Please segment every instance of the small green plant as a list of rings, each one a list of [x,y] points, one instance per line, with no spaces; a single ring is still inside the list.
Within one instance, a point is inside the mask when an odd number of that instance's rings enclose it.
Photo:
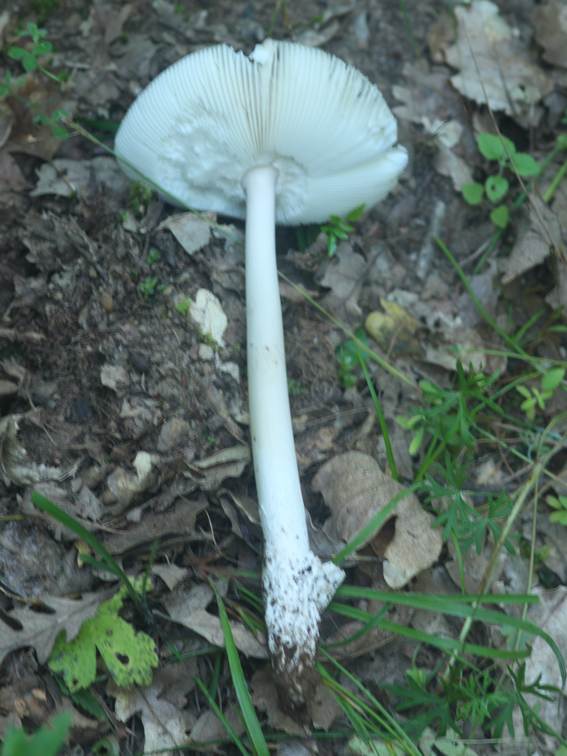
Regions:
[[[288,378],[288,391],[290,396],[300,396],[305,393],[305,388],[301,382],[292,378]]]
[[[186,316],[189,312],[191,305],[191,299],[188,297],[184,297],[175,302],[175,307],[176,311],[182,316]]]
[[[218,343],[211,333],[203,331],[199,329],[199,342],[211,348],[212,350],[217,351],[219,347]]]
[[[547,503],[552,509],[556,510],[550,515],[550,521],[556,523],[567,526],[567,496],[562,495],[556,496],[550,495],[545,498]]]
[[[151,199],[153,191],[150,187],[143,183],[139,182],[132,182],[129,187],[128,203],[128,207],[135,216],[139,218],[144,215]]]
[[[60,0],[32,0],[32,8],[37,17],[38,21],[42,23],[59,8]]]
[[[182,3],[178,2],[174,4],[174,12],[175,14],[180,16],[185,20],[187,20],[189,16],[187,9]]]
[[[327,251],[330,258],[335,254],[337,246],[339,240],[346,240],[350,234],[355,230],[352,224],[359,220],[364,212],[365,205],[360,205],[343,217],[336,215],[331,215],[327,223],[321,226],[321,230],[327,237]]]
[[[33,119],[36,124],[48,126],[53,136],[59,139],[66,139],[69,135],[69,131],[61,124],[68,116],[67,112],[62,109],[57,109],[49,114],[36,114]]]
[[[154,642],[151,637],[142,632],[136,632],[132,626],[118,615],[127,594],[127,587],[123,586],[110,600],[101,603],[95,616],[84,622],[75,638],[67,642],[64,631],[58,636],[49,659],[49,667],[53,672],[62,674],[67,687],[71,693],[87,688],[95,681],[97,669],[96,659],[98,652],[110,674],[119,687],[127,687],[135,684],[147,685],[151,682],[152,670],[159,664]],[[143,578],[131,583],[137,592],[143,592],[144,582]]]
[[[442,388],[427,380],[421,381],[419,385],[422,392],[423,404],[413,415],[396,417],[397,423],[403,428],[413,432],[409,447],[410,455],[416,455],[422,447],[424,440],[429,437],[434,441],[442,443],[443,447],[450,447],[455,450],[470,447],[474,440],[473,430],[474,420],[470,406],[472,401],[486,401],[486,392],[490,382],[484,374],[472,370],[467,372],[459,362],[457,368],[456,386],[452,388]]]
[[[542,684],[539,679],[529,685],[525,679],[525,663],[519,663],[514,671],[511,666],[502,684],[495,686],[496,669],[491,665],[474,673],[470,667],[458,665],[440,691],[435,675],[429,672],[424,675],[420,669],[418,675],[413,674],[414,670],[408,672],[405,684],[396,684],[384,686],[396,701],[396,709],[407,716],[408,732],[417,739],[427,727],[433,727],[436,732],[446,732],[450,727],[469,733],[469,737],[488,735],[494,738],[503,738],[507,730],[512,737],[515,733],[514,711],[519,710],[525,736],[539,731],[553,734],[537,712],[537,707],[527,701],[526,695],[549,701],[554,688]]]
[[[338,365],[338,373],[340,382],[344,388],[349,388],[355,386],[361,374],[361,370],[360,359],[365,360],[365,352],[358,343],[354,339],[350,338],[341,343],[335,350],[335,354]],[[369,342],[365,331],[363,327],[359,327],[355,332],[357,340],[367,346]]]
[[[59,754],[65,743],[71,724],[71,716],[69,712],[64,712],[53,719],[52,725],[43,725],[34,735],[28,735],[22,728],[10,728],[6,733],[0,753],[0,756],[55,756]]]
[[[557,367],[549,369],[542,375],[539,388],[534,386],[530,387],[523,385],[516,386],[516,391],[524,398],[520,406],[529,421],[533,421],[537,410],[545,411],[545,405],[548,400],[552,398],[555,392],[562,382],[565,376],[565,369]]]
[[[486,133],[479,133],[476,138],[479,151],[487,160],[494,164],[494,171],[489,174],[483,183],[475,182],[464,184],[462,188],[462,193],[466,202],[471,205],[480,205],[485,198],[494,206],[490,212],[490,219],[495,226],[500,229],[506,228],[509,222],[510,212],[508,205],[503,202],[509,194],[510,182],[506,174],[516,174],[525,178],[535,177],[539,174],[540,168],[538,164],[531,155],[517,151],[516,147],[510,139],[496,134]]]
[[[502,528],[513,507],[513,501],[506,492],[482,495],[476,492],[474,497],[466,492],[467,467],[463,465],[454,465],[450,458],[445,458],[442,464],[434,466],[424,482],[424,493],[432,508],[439,511],[434,523],[441,528],[444,540],[457,542],[462,558],[473,547],[478,555],[483,552],[489,533],[496,543],[501,533]],[[512,542],[508,539],[505,544],[509,552],[514,553]],[[441,502],[443,506],[439,512]]]
[[[161,254],[159,250],[155,248],[151,248],[148,253],[147,259],[148,265],[152,266],[156,264],[161,258]]]
[[[8,57],[13,60],[18,61],[27,73],[38,70],[50,78],[60,82],[61,80],[45,67],[42,63],[42,59],[52,54],[53,50],[53,44],[45,39],[47,32],[45,29],[39,28],[35,23],[29,22],[26,28],[17,33],[18,38],[24,40],[28,38],[31,40],[31,46],[11,46],[8,50]]]
[[[26,82],[26,75],[37,71],[59,85],[63,84],[67,77],[66,73],[56,74],[44,65],[53,52],[53,44],[46,39],[47,31],[31,21],[23,30],[19,31],[17,35],[25,44],[12,46],[7,51],[8,57],[18,62],[25,72],[22,76],[14,77],[7,71],[0,83],[0,98],[17,94],[19,88]],[[63,109],[56,109],[50,113],[35,113],[33,122],[43,125],[47,125],[55,138],[64,139],[69,135],[68,130],[61,124],[68,115]]]
[[[146,276],[138,285],[138,290],[142,297],[148,299],[154,296],[158,290],[159,285],[159,281],[158,277],[154,276]]]

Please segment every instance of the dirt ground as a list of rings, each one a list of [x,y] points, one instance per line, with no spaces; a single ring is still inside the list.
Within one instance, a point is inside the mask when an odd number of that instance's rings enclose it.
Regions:
[[[454,347],[464,343],[471,354],[486,350],[483,367],[498,369],[500,342],[476,314],[450,262],[434,244],[439,236],[469,273],[494,229],[487,215],[465,203],[455,186],[464,167],[476,176],[482,166],[473,135],[490,127],[490,111],[448,82],[455,70],[443,58],[457,32],[446,23],[456,3],[437,0],[355,0],[343,3],[240,2],[31,0],[0,7],[0,72],[22,73],[7,51],[30,20],[46,31],[53,50],[43,64],[50,72],[65,73],[63,84],[52,81],[40,70],[32,71],[18,91],[0,99],[0,488],[0,626],[27,633],[24,615],[35,601],[43,601],[58,620],[13,644],[0,669],[0,727],[23,724],[32,731],[62,709],[73,712],[73,753],[90,753],[93,743],[112,738],[120,754],[141,753],[151,739],[147,704],[117,692],[108,679],[94,685],[83,709],[58,683],[46,663],[58,630],[73,626],[59,601],[80,599],[79,623],[93,614],[116,578],[80,558],[89,549],[73,530],[34,508],[30,492],[38,490],[94,534],[127,573],[152,577],[147,618],[135,626],[155,638],[162,661],[175,652],[187,655],[175,673],[163,669],[152,696],[183,713],[184,735],[196,742],[225,737],[191,680],[214,668],[215,626],[205,600],[199,607],[204,624],[172,621],[181,601],[212,578],[226,582],[232,570],[260,570],[262,546],[248,441],[243,240],[243,223],[227,218],[195,219],[196,244],[182,244],[167,221],[178,211],[130,183],[103,146],[112,146],[114,131],[136,94],[164,67],[202,46],[223,42],[248,51],[267,35],[317,45],[351,63],[378,85],[391,107],[399,109],[399,140],[410,153],[410,164],[393,194],[365,215],[331,259],[322,236],[306,246],[295,229],[278,229],[278,251],[291,399],[301,477],[314,540],[321,555],[332,553],[341,536],[321,529],[332,507],[317,476],[324,465],[350,451],[370,456],[387,470],[387,450],[376,424],[374,404],[361,374],[349,387],[340,379],[336,351],[348,336],[338,323],[354,331],[390,300],[409,313],[414,325],[372,345],[410,379],[405,384],[369,361],[369,370],[382,400],[402,482],[412,482],[417,463],[407,450],[411,434],[394,421],[418,401],[417,381],[426,379],[448,386],[454,377]],[[495,114],[502,129],[522,151],[546,155],[567,104],[566,71],[544,62],[548,83],[529,112]],[[499,323],[523,323],[540,310],[552,287],[550,268],[539,265],[527,286],[516,276],[503,288],[494,285],[495,267],[473,274],[477,295]],[[350,668],[376,686],[396,679],[410,665],[411,653],[396,641],[391,664],[381,648],[393,640],[385,633]],[[536,58],[532,0],[499,0],[500,12]],[[227,320],[221,344],[189,312],[201,289],[214,294]],[[251,649],[255,637],[240,644],[247,677],[255,680],[255,703],[271,695],[265,650]],[[450,581],[450,550],[446,544],[438,560],[421,574],[421,590],[434,592]],[[95,143],[68,125],[69,137],[61,140],[38,117],[60,109],[99,140]],[[534,350],[536,354],[565,358],[560,331]],[[385,586],[377,567],[366,567],[353,582]],[[273,713],[273,696],[265,706],[272,731],[295,732]],[[460,123],[460,140],[439,145],[446,123]],[[322,703],[319,730],[337,720]],[[566,565],[559,560],[551,571],[565,587]],[[343,745],[321,744],[318,753],[343,753]],[[328,316],[292,286],[302,285]],[[322,629],[328,637],[338,629],[330,619]],[[514,470],[505,467],[501,481],[513,481]],[[494,459],[487,449],[477,468]],[[226,692],[229,713],[234,713],[234,699]],[[93,715],[95,704],[105,713],[101,720]],[[223,670],[221,688],[231,683]],[[216,752],[232,753],[227,743]]]

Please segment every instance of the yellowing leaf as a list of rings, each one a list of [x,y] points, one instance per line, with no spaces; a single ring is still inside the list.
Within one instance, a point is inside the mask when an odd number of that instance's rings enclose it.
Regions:
[[[370,336],[384,349],[390,349],[394,345],[397,352],[409,353],[419,353],[419,344],[415,335],[422,325],[411,314],[397,303],[381,298],[380,303],[384,312],[375,311],[369,314],[365,323],[365,327]]]
[[[151,682],[152,670],[159,663],[152,638],[142,632],[136,632],[133,627],[119,616],[118,612],[122,605],[127,590],[123,588],[111,599],[101,604],[95,616],[84,623],[75,639],[67,641],[63,632],[58,636],[49,661],[49,666],[51,670],[62,674],[70,691],[74,692],[85,688],[92,684],[96,677],[96,651],[100,654],[108,670],[117,684],[122,687],[128,687],[135,684],[147,685]]]

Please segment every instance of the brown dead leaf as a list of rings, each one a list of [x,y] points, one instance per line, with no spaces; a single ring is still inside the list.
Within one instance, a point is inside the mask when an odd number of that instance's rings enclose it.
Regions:
[[[99,522],[104,513],[104,508],[99,498],[87,486],[81,485],[79,481],[76,481],[76,487],[74,487],[73,492],[76,492],[75,501],[75,511],[81,518],[95,522]]]
[[[189,440],[191,432],[191,425],[181,417],[174,416],[165,422],[161,428],[157,443],[157,448],[160,453],[166,453],[180,447]]]
[[[463,319],[471,320],[469,310],[462,310],[462,302],[449,291],[426,298],[410,291],[397,289],[389,293],[389,300],[398,304],[427,327],[430,332],[428,339],[422,339],[424,355],[424,361],[452,371],[456,369],[457,361],[465,365],[471,365],[477,370],[485,370],[489,372],[502,368],[506,363],[506,357],[490,355],[480,333],[474,329],[463,327]],[[476,281],[483,292],[485,306],[490,307],[490,288],[485,281]]]
[[[463,185],[472,181],[473,177],[471,169],[468,163],[459,155],[453,150],[458,146],[463,132],[463,128],[461,124],[455,120],[452,120],[440,125],[435,135],[435,137],[438,147],[438,152],[435,161],[435,167],[439,174],[451,178],[454,188],[458,191],[462,189]]]
[[[4,34],[10,20],[10,14],[7,10],[5,10],[0,13],[0,51],[2,50],[4,41]]]
[[[130,378],[128,373],[124,366],[120,365],[104,364],[100,370],[100,378],[102,385],[119,394],[123,393],[129,387]]]
[[[256,670],[252,677],[250,684],[252,692],[252,696],[255,707],[266,714],[269,725],[277,731],[282,731],[290,735],[304,735],[304,729],[297,721],[283,711],[280,707],[278,695],[272,672],[271,666],[267,665]]]
[[[332,691],[326,686],[320,683],[316,688],[309,705],[309,710],[311,719],[315,728],[327,731],[341,714],[342,710],[338,703],[336,698]]]
[[[223,648],[225,644],[223,631],[218,617],[206,611],[206,609],[195,604],[195,594],[189,590],[184,592],[179,591],[167,597],[164,603],[172,620],[188,628],[203,637],[212,644]],[[244,655],[254,658],[267,659],[267,650],[264,642],[257,639],[242,623],[231,621],[232,632],[236,646]],[[208,605],[211,597],[205,597]]]
[[[0,148],[2,148],[9,137],[13,127],[14,121],[14,115],[10,107],[4,102],[0,101]]]
[[[488,543],[479,555],[475,549],[471,549],[467,552],[466,559],[466,567],[462,582],[460,569],[461,565],[461,554],[458,558],[452,545],[449,545],[449,551],[451,558],[445,563],[446,570],[455,585],[465,592],[473,594],[478,592],[483,581],[487,567],[490,561],[493,548],[492,543]],[[506,562],[506,553],[500,553],[492,576],[494,581],[498,580]]]
[[[456,189],[460,189],[464,183],[470,182],[473,178],[470,166],[474,155],[466,155],[466,160],[459,152],[463,151],[461,140],[464,130],[463,125],[466,115],[461,99],[449,85],[449,74],[445,67],[430,67],[424,63],[404,65],[405,86],[393,86],[393,93],[403,104],[393,108],[393,112],[400,118],[422,126],[426,133],[430,135],[438,150],[435,160],[435,168],[441,174],[451,178]]]
[[[38,181],[30,196],[54,195],[64,197],[71,197],[78,196],[84,199],[89,199],[97,192],[111,193],[120,196],[125,196],[128,186],[128,180],[116,161],[112,158],[104,156],[99,156],[89,160],[74,160],[63,158],[54,160],[41,166],[38,171]]]
[[[5,522],[0,530],[0,573],[3,587],[22,598],[39,598],[44,595],[59,595],[74,594],[88,590],[92,583],[92,574],[89,568],[84,569],[78,566],[75,552],[54,539],[49,530],[27,519]]]
[[[546,300],[551,307],[558,308],[562,308],[564,312],[567,312],[567,188],[563,182],[557,189],[551,208],[557,219],[562,233],[559,246],[557,246],[557,237],[553,238],[555,256],[553,270],[556,281],[556,286],[548,296]]]
[[[533,14],[534,28],[536,40],[544,49],[543,58],[550,63],[567,69],[567,6],[563,0],[551,0],[536,7]]]
[[[326,44],[338,33],[341,28],[338,19],[351,13],[356,8],[356,0],[348,0],[348,2],[326,2],[324,11],[318,16],[314,22],[309,24],[309,27],[298,32],[293,37],[294,41],[310,47],[319,47]]]
[[[487,349],[480,334],[475,329],[455,328],[443,334],[444,342],[435,344],[431,343],[426,345],[424,359],[427,363],[441,367],[449,371],[456,371],[458,361],[463,365],[477,371],[491,372],[499,364],[505,364],[505,359],[501,358],[497,360],[486,353]]]
[[[124,25],[134,10],[134,5],[131,3],[125,3],[119,7],[118,13],[113,6],[103,6],[98,8],[99,15],[103,21],[105,27],[104,32],[104,41],[106,45],[109,45],[121,36]]]
[[[109,686],[109,692],[116,697],[115,712],[117,719],[122,722],[128,721],[134,714],[139,713],[143,724],[145,741],[144,746],[144,753],[158,752],[165,754],[176,752],[187,741],[187,731],[186,714],[175,705],[161,697],[161,685],[158,683],[142,689],[120,689],[114,686]]]
[[[80,30],[85,40],[85,45],[90,49],[94,49],[101,60],[106,59],[107,53],[106,49],[110,44],[121,36],[124,25],[134,10],[133,4],[125,3],[119,7],[118,13],[115,6],[103,0],[95,0],[90,5],[88,17],[81,23]]]
[[[0,339],[4,339],[13,342],[21,341],[24,342],[29,342],[33,344],[37,344],[44,340],[45,336],[40,333],[32,331],[22,331],[10,328],[0,327]]]
[[[157,456],[144,451],[139,451],[133,461],[134,473],[119,466],[111,473],[106,482],[107,489],[105,496],[107,502],[116,502],[122,507],[129,505],[135,498],[149,489],[155,482],[157,478],[157,464],[160,460]]]
[[[42,600],[42,604],[47,610],[35,611],[31,605],[15,609],[6,615],[9,623],[0,621],[0,664],[6,655],[17,649],[29,646],[34,648],[40,663],[45,663],[50,655],[53,645],[59,633],[64,630],[68,640],[74,638],[84,621],[94,616],[100,603],[109,598],[113,591],[102,591],[98,593],[86,593],[79,599],[74,600],[46,595]]]
[[[60,523],[48,514],[36,508],[31,497],[34,490],[51,501],[56,502],[59,508],[76,520],[87,530],[94,531],[98,529],[97,523],[88,517],[83,517],[82,513],[95,517],[98,509],[97,503],[83,499],[78,503],[77,498],[68,485],[50,481],[31,484],[27,489],[21,499],[20,506],[21,512],[42,521],[50,532],[54,534],[56,540],[71,541],[76,540],[76,535],[73,530]]]
[[[546,301],[552,308],[560,308],[565,312],[567,312],[567,259],[562,257],[557,259],[556,274],[556,286],[550,293],[546,299]]]
[[[341,242],[338,246],[334,257],[324,262],[318,275],[318,282],[320,286],[328,288],[331,292],[326,299],[330,296],[340,304],[346,307],[350,314],[360,314],[357,302],[359,291],[366,268],[366,261],[362,255],[354,251],[350,242]]]
[[[38,124],[35,117],[38,113],[49,115],[58,110],[62,110],[71,118],[75,109],[75,103],[66,98],[59,87],[44,76],[34,74],[25,74],[25,80],[22,86],[18,87],[17,96],[11,96],[7,98],[7,102],[14,115],[14,124],[6,148],[11,152],[27,154],[47,161],[52,159],[62,143],[60,138],[54,136],[49,125],[45,124]]]
[[[497,5],[487,0],[474,0],[469,7],[459,6],[455,9],[458,27],[456,43],[446,50],[446,61],[460,72],[451,77],[451,82],[464,96],[481,104],[488,104],[493,111],[503,111],[523,124],[533,125],[539,121],[540,113],[535,107],[551,89],[551,82],[543,71],[530,58],[527,46],[519,39],[517,31],[510,27],[500,14]]]
[[[225,497],[230,498],[231,502],[247,524],[254,526],[260,527],[260,518],[258,504],[254,498],[241,494],[236,494],[233,490],[223,489],[219,494],[221,504],[224,509]],[[233,516],[228,509],[225,513],[229,519],[233,520]]]
[[[326,44],[334,38],[340,29],[340,24],[336,21],[330,21],[332,22],[320,29],[314,29],[308,28],[299,33],[294,36],[294,41],[300,44],[310,47],[320,47]]]
[[[537,195],[531,195],[530,201],[529,226],[525,232],[518,238],[505,264],[502,282],[506,284],[525,272],[542,263],[554,249],[559,250],[563,246],[561,225],[557,216]]]
[[[449,11],[441,11],[427,32],[427,43],[432,60],[437,63],[444,63],[444,51],[455,41],[456,27],[455,19]]]
[[[207,491],[216,490],[228,478],[239,478],[250,461],[250,451],[248,446],[238,445],[217,452],[207,458],[192,462],[189,466],[192,476],[198,482],[201,489]]]
[[[189,576],[189,570],[186,568],[181,568],[174,564],[168,564],[154,564],[152,568],[152,574],[158,575],[170,591],[172,590]]]
[[[170,231],[188,254],[192,255],[200,249],[208,244],[211,238],[211,227],[209,222],[200,215],[188,212],[171,215],[159,225],[158,230],[165,229]]]
[[[540,603],[533,606],[529,612],[529,618],[542,630],[546,632],[552,637],[563,652],[567,649],[567,587],[561,586],[553,590],[544,590],[540,588],[534,591],[540,599]],[[541,637],[535,637],[532,642],[531,654],[526,661],[526,683],[530,684],[540,678],[540,683],[562,688],[561,674],[556,657],[548,644]],[[561,731],[565,709],[565,688],[563,694],[555,697],[549,702],[536,697],[528,696],[538,707],[538,713],[546,723],[557,732]]]
[[[469,276],[469,285],[476,298],[483,306],[486,311],[495,315],[499,297],[499,288],[496,283],[497,273],[497,268],[495,260],[491,260],[484,271],[480,273]],[[463,292],[459,298],[458,305],[463,323],[466,327],[470,328],[477,325],[483,321],[468,292]]]
[[[52,480],[61,481],[71,476],[74,471],[74,467],[67,469],[50,466],[40,463],[36,463],[30,459],[26,450],[18,438],[19,424],[24,415],[8,415],[0,420],[0,472],[6,484],[13,483],[20,485],[34,485],[38,483]]]
[[[226,729],[215,713],[211,710],[207,710],[200,715],[191,730],[189,737],[192,743],[204,743],[208,741],[221,740],[226,739]],[[245,728],[238,704],[234,703],[229,705],[223,712],[224,715],[233,728],[235,732],[239,735],[243,734]]]
[[[1,398],[17,394],[18,390],[18,386],[11,381],[4,379],[0,379],[0,398]]]
[[[320,469],[312,482],[314,490],[321,492],[326,504],[331,511],[331,517],[324,525],[330,537],[336,537],[348,542],[381,510],[398,494],[403,490],[402,486],[383,472],[374,458],[359,452],[348,452],[333,458]],[[395,517],[395,535],[383,551],[383,568],[385,581],[392,588],[401,588],[422,570],[432,565],[438,559],[443,541],[439,530],[432,527],[433,517],[423,510],[416,497],[410,494],[402,499],[389,520]]]
[[[167,536],[178,536],[182,534],[188,539],[195,539],[202,540],[206,536],[195,533],[194,526],[196,517],[206,506],[206,501],[202,498],[194,500],[179,500],[170,510],[159,512],[153,512],[144,516],[139,524],[129,523],[125,532],[109,534],[104,539],[105,547],[113,554],[121,554],[141,545],[156,541]]]

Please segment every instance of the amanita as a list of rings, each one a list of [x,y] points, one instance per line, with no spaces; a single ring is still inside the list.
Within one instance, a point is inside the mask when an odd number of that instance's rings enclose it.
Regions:
[[[128,172],[156,184],[165,196],[180,205],[246,219],[246,283],[249,404],[254,467],[263,532],[265,561],[263,576],[269,648],[274,666],[292,704],[302,704],[318,641],[320,617],[345,575],[333,563],[322,563],[310,550],[294,445],[286,375],[284,343],[275,250],[275,223],[294,224],[323,222],[332,214],[342,215],[362,204],[370,208],[391,190],[408,161],[406,151],[397,144],[397,125],[380,92],[361,73],[330,54],[291,43],[266,40],[247,56],[223,44],[192,53],[164,71],[138,96],[123,120],[116,139],[116,153]]]

